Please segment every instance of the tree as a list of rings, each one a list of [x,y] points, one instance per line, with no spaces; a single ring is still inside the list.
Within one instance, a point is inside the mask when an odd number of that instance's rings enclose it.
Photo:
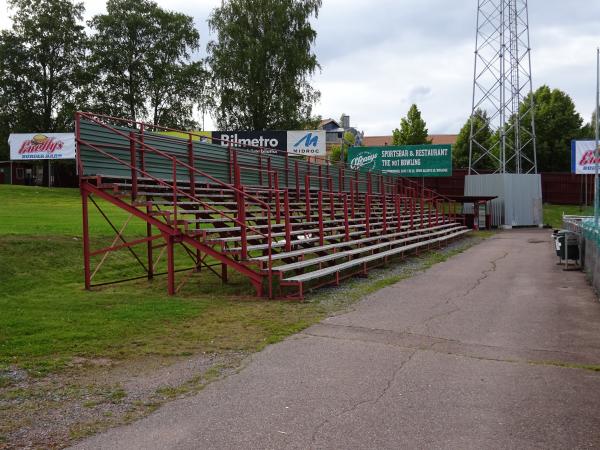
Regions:
[[[192,115],[193,106],[200,101],[200,85],[204,82],[205,72],[201,62],[191,62],[191,53],[199,48],[199,33],[194,27],[192,18],[183,14],[164,10],[150,0],[107,0],[107,13],[96,16],[88,23],[95,32],[90,41],[91,52],[89,69],[95,81],[92,93],[94,109],[110,115],[129,117],[134,120],[149,118],[155,124],[174,127],[193,126]]]
[[[476,161],[482,155],[482,148],[491,149],[498,140],[491,129],[487,112],[483,110],[477,110],[466,122],[458,134],[457,139],[452,152],[453,166],[456,168],[468,168],[469,164],[469,155],[471,131],[471,126],[473,123],[473,133],[475,140],[473,147],[473,160]],[[488,169],[492,170],[498,168],[498,162],[489,157],[485,157],[477,163],[477,169]]]
[[[534,92],[535,125],[537,141],[537,162],[538,172],[570,172],[570,143],[572,139],[578,139],[581,135],[581,127],[583,120],[576,110],[573,102],[569,95],[558,89],[551,89],[544,84]],[[521,105],[521,111],[527,111],[531,100],[528,95]],[[530,129],[530,113],[523,113],[524,124]],[[531,153],[529,147],[524,150]]]
[[[330,154],[330,160],[335,162],[340,161],[347,161],[347,156],[348,148],[354,146],[356,142],[355,136],[350,131],[344,132],[342,141],[340,145],[336,145],[332,147]]]
[[[81,23],[84,10],[83,5],[66,0],[10,0],[9,5],[15,12],[11,29],[0,32],[0,134],[3,146],[10,131],[65,131],[72,128],[75,101],[79,88],[78,76],[80,64],[84,57],[85,49],[85,37],[84,28]],[[7,146],[1,153],[8,154]]]
[[[589,123],[585,124],[582,128],[581,133],[581,138],[584,139],[595,139],[596,127],[596,114],[595,110],[592,114],[591,118]]]
[[[414,103],[409,110],[406,117],[401,119],[400,128],[393,130],[393,134],[392,145],[408,145],[429,144],[431,141],[427,139],[428,135],[428,132],[425,121],[421,118],[421,114],[416,105]]]
[[[212,76],[212,88],[217,101],[213,110],[219,129],[298,129],[311,118],[312,106],[320,94],[310,86],[310,78],[319,67],[316,57],[311,48],[317,37],[309,18],[317,15],[322,0],[230,0],[212,12],[208,25],[217,37],[208,44],[208,61]]]

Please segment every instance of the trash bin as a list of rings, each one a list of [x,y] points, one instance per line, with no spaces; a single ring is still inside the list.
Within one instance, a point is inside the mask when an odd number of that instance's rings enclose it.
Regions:
[[[578,239],[576,235],[565,230],[557,230],[557,232],[553,234],[553,238],[555,235],[555,245],[557,256],[562,260],[564,260],[566,255],[568,255],[569,260],[579,260],[579,250]],[[567,245],[568,247],[567,252],[565,252],[565,248]],[[565,237],[567,242],[566,246],[565,246]]]

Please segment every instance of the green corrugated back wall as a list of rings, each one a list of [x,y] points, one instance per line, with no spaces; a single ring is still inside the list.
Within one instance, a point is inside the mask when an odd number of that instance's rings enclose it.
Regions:
[[[81,119],[79,128],[81,143],[79,147],[80,158],[83,165],[83,175],[87,176],[98,175],[127,178],[131,176],[131,170],[124,165],[86,145],[86,142],[127,163],[131,163],[128,138],[115,133],[114,129],[128,136],[132,129],[114,126],[109,129],[89,120]],[[241,166],[242,183],[246,185],[269,185],[266,170],[269,157],[271,162],[271,170],[277,171],[280,187],[286,186],[286,157],[278,155],[260,155],[251,151],[237,151],[238,162]],[[230,156],[227,148],[217,145],[193,140],[194,165],[197,169],[225,183],[230,183]],[[287,184],[291,189],[296,187],[296,176],[295,165],[298,165],[299,182],[300,188],[304,188],[306,172],[317,177],[320,166],[322,176],[327,176],[327,171],[332,178],[334,192],[339,190],[339,170],[337,166],[319,165],[288,156]],[[144,143],[177,158],[181,161],[188,162],[187,139],[146,132],[144,136]],[[155,177],[166,180],[172,180],[172,162],[150,151],[145,151],[144,158],[146,171]],[[343,191],[350,191],[350,179],[355,177],[356,171],[345,168]],[[189,170],[178,164],[176,176],[178,181],[189,181]],[[378,177],[374,176],[372,180],[373,192],[380,192]],[[212,182],[208,178],[195,174],[196,182]],[[311,177],[311,187],[319,187],[319,179]],[[258,171],[251,168],[263,168],[262,183]],[[359,190],[365,192],[366,186],[361,182]],[[359,172],[360,179],[365,179],[366,173]],[[141,168],[138,151],[137,167]],[[328,186],[323,179],[323,187]],[[139,131],[135,131],[139,140]]]

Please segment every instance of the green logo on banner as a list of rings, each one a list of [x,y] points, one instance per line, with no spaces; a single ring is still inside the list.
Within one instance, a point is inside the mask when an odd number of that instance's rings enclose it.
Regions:
[[[452,166],[451,145],[429,145],[386,146],[382,147],[353,147],[348,150],[348,160],[352,169],[367,171],[377,170],[386,173],[392,173],[408,177],[439,177],[452,175]]]
[[[349,161],[351,169],[358,170],[360,169],[365,170],[372,170],[376,169],[377,160],[378,156],[379,156],[377,152],[367,151],[360,151],[359,153],[352,157]]]

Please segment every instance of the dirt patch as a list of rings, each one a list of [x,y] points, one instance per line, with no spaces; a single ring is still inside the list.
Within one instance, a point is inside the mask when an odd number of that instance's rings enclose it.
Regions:
[[[42,379],[30,378],[25,372],[18,370],[5,371],[2,376],[8,381],[0,390],[0,449],[15,448],[25,449],[42,448],[63,448],[76,440],[116,425],[127,423],[149,414],[166,401],[198,392],[210,382],[237,371],[247,355],[243,353],[215,354],[201,354],[180,358],[157,357],[126,361],[118,361],[78,358],[72,361],[70,369],[58,375],[51,375]]]

